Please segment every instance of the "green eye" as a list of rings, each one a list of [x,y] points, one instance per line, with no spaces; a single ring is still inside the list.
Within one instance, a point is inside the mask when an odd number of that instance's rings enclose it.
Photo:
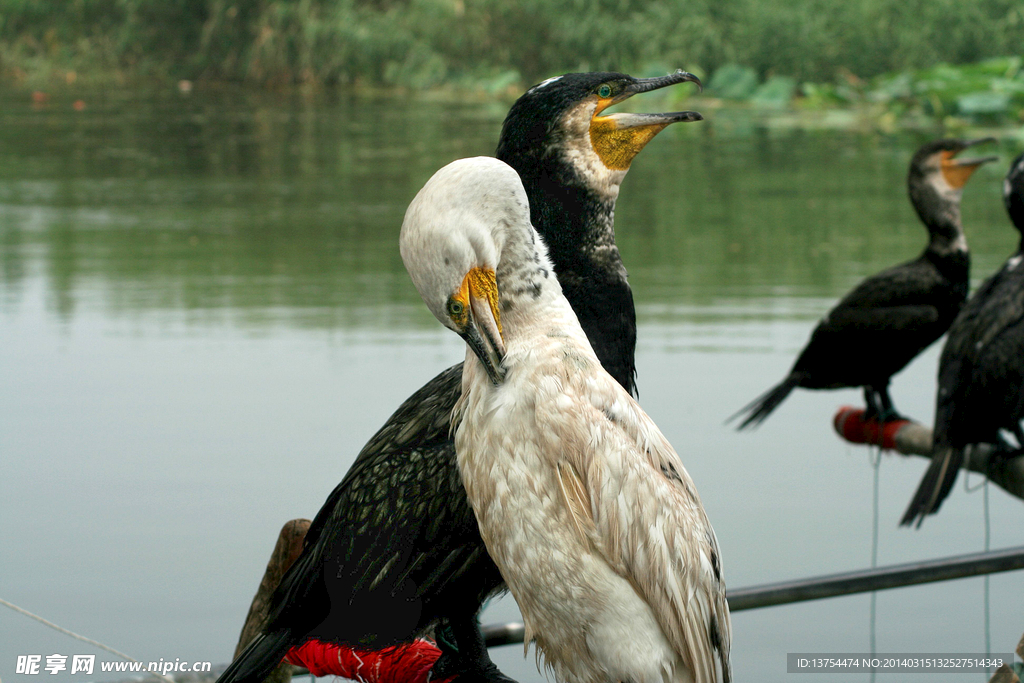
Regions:
[[[448,304],[448,311],[450,316],[454,318],[457,317],[461,317],[463,314],[465,309],[464,304],[460,301],[455,299],[451,299]]]
[[[610,98],[612,90],[609,85],[606,84],[599,87],[598,93],[601,98]]]

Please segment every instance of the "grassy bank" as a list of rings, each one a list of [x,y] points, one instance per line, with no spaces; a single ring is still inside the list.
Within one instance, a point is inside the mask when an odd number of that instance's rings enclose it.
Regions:
[[[832,82],[798,82],[790,76],[774,75],[762,81],[751,68],[733,64],[723,66],[710,77],[704,109],[721,105],[733,109],[739,108],[771,117],[776,125],[786,125],[786,118],[800,126],[819,124],[834,127],[869,127],[889,132],[898,128],[997,129],[1019,129],[1024,122],[1024,58],[1013,56],[989,59],[965,65],[940,64],[924,69],[899,71],[862,79],[850,73],[842,73]]]
[[[1018,126],[1024,122],[1024,6],[1017,0],[788,0],[662,0],[273,0],[0,0],[0,78],[7,86],[54,91],[118,84],[166,86],[177,81],[244,84],[254,88],[304,84],[349,87],[471,90],[511,97],[546,76],[573,70],[618,70],[652,76],[681,66],[702,75],[707,86],[701,108],[725,106],[801,114],[844,110],[846,118],[829,117],[827,125],[868,125],[882,129],[913,126]],[[662,99],[689,97],[691,88],[661,92]]]
[[[431,88],[443,84],[472,84],[491,88],[532,83],[551,74],[574,70],[609,69],[643,73],[681,66],[711,74],[726,64],[746,65],[761,79],[781,74],[802,82],[834,82],[841,73],[863,78],[946,63],[961,64],[1019,52],[1024,42],[1024,8],[1018,0],[792,0],[782,3],[769,0],[227,0],[0,0],[0,70],[8,81],[40,82],[72,73],[96,81],[152,78],[237,81],[268,85],[308,82]]]

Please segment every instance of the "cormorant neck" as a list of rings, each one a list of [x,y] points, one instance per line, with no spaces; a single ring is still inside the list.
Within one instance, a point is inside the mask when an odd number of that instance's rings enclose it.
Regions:
[[[927,249],[941,256],[949,255],[955,253],[968,253],[969,249],[964,235],[962,230],[956,231],[948,230],[936,231],[930,230],[931,235]]]
[[[579,170],[567,160],[560,149],[552,148],[546,153],[527,159],[502,159],[518,172],[530,198],[531,217],[538,232],[548,245],[552,260],[557,270],[565,263],[578,261],[583,256],[601,247],[614,245],[614,209],[622,179],[625,175],[624,171],[611,172],[599,181],[590,173]]]
[[[557,302],[562,300],[562,288],[556,276],[545,245],[530,225],[508,227],[496,271],[502,320],[506,335],[513,336],[534,323],[538,317],[535,311],[557,307]]]
[[[1012,208],[1015,209],[1010,211],[1010,217],[1014,226],[1021,235],[1021,239],[1018,250],[1019,252],[1024,251],[1024,201],[1019,205]]]
[[[597,188],[592,187],[555,147],[549,147],[545,152],[526,157],[515,155],[504,158],[499,149],[499,158],[513,167],[519,174],[529,197],[532,223],[544,241],[564,294],[577,316],[604,368],[631,393],[635,393],[635,311],[626,271],[615,243],[614,226],[614,208],[623,172]]]
[[[930,234],[928,250],[939,255],[946,255],[956,252],[968,252],[968,246],[962,229],[960,203],[962,190],[950,187],[938,188],[926,181],[910,183],[909,193],[912,204]]]

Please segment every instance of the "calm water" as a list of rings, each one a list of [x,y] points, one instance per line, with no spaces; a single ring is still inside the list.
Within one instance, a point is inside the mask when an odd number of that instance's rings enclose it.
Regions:
[[[312,517],[360,448],[405,396],[465,353],[460,339],[440,328],[422,305],[401,266],[396,239],[406,204],[435,169],[457,157],[492,153],[507,104],[452,104],[426,100],[275,97],[231,92],[187,98],[117,94],[89,98],[84,112],[59,99],[35,110],[20,93],[0,98],[0,597],[143,660],[228,661],[281,523],[293,517]],[[873,474],[868,454],[835,438],[829,422],[838,405],[861,402],[859,392],[795,393],[758,432],[737,435],[721,422],[782,376],[819,316],[860,278],[920,252],[925,235],[904,195],[906,164],[921,138],[775,131],[709,111],[707,122],[670,127],[639,156],[623,188],[615,220],[638,306],[640,398],[679,452],[697,483],[721,541],[727,583],[735,587],[867,567],[871,564]],[[784,680],[787,652],[865,652],[871,643],[868,595],[734,614],[734,664],[738,680]],[[885,652],[983,652],[985,645],[983,581],[974,579],[881,593],[877,599],[876,649]],[[886,456],[880,466],[878,562],[886,564],[983,550],[985,533],[983,492],[958,486],[939,514],[918,531],[897,530],[898,519],[925,467],[924,459]],[[1016,243],[1000,202],[1000,179],[1017,148],[1007,144],[998,165],[982,169],[966,190],[964,213],[977,282],[997,268]],[[105,654],[0,607],[0,677],[9,683],[37,680],[14,673],[17,654]],[[993,650],[1010,651],[1024,629],[1024,575],[992,576],[990,625]],[[930,423],[938,348],[933,347],[896,378],[892,392],[900,410]],[[991,546],[998,548],[1024,543],[1022,502],[990,489]],[[493,651],[504,670],[525,683],[542,679],[519,647]],[[515,605],[509,598],[488,607],[484,622],[515,619]],[[41,674],[48,681],[86,680],[81,676]]]

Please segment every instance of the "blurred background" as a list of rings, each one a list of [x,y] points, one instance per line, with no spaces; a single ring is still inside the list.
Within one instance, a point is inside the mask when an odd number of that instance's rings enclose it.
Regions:
[[[961,65],[1018,54],[1024,33],[1024,7],[1012,0],[982,0],[966,3],[955,0],[795,0],[783,3],[766,0],[689,1],[677,0],[371,0],[1,0],[0,63],[10,80],[38,83],[73,72],[87,82],[125,82],[146,79],[202,79],[277,86],[300,83],[425,88],[456,85],[519,90],[550,75],[575,70],[663,71],[680,67],[707,75],[729,64],[751,68],[756,78],[787,77],[800,84],[851,81],[944,64]]]
[[[406,204],[435,169],[458,157],[493,153],[506,109],[527,86],[570,70],[612,69],[648,77],[682,67],[703,77],[705,92],[684,86],[631,99],[628,106],[650,110],[697,109],[706,121],[669,127],[638,156],[623,186],[616,212],[617,237],[638,305],[640,401],[671,440],[697,484],[720,539],[726,580],[732,588],[894,563],[1021,545],[1023,503],[972,475],[918,531],[896,528],[927,461],[886,454],[879,460],[834,436],[830,419],[841,404],[862,404],[860,391],[796,392],[757,432],[737,434],[722,421],[784,375],[819,317],[861,278],[919,254],[927,237],[905,194],[906,165],[917,146],[935,137],[996,135],[999,162],[981,167],[964,190],[963,213],[975,286],[999,267],[1020,241],[1002,207],[1001,182],[1011,159],[1024,149],[1024,8],[1019,2],[740,0],[729,2],[442,1],[0,0],[0,597],[142,660],[228,661],[281,524],[294,517],[313,517],[364,443],[410,393],[465,354],[461,341],[437,325],[407,281],[396,239]],[[733,661],[738,680],[781,680],[791,652],[1010,652],[1024,630],[1024,587],[1020,572],[878,593],[874,616],[868,594],[735,614]],[[117,659],[0,606],[0,680],[114,681],[124,675],[15,674],[19,654],[96,654],[99,662]],[[938,343],[893,379],[892,394],[902,413],[932,423]],[[543,678],[514,645],[492,651],[503,670],[524,683]],[[512,599],[488,606],[484,623],[517,619]],[[985,681],[983,673],[938,678]]]

